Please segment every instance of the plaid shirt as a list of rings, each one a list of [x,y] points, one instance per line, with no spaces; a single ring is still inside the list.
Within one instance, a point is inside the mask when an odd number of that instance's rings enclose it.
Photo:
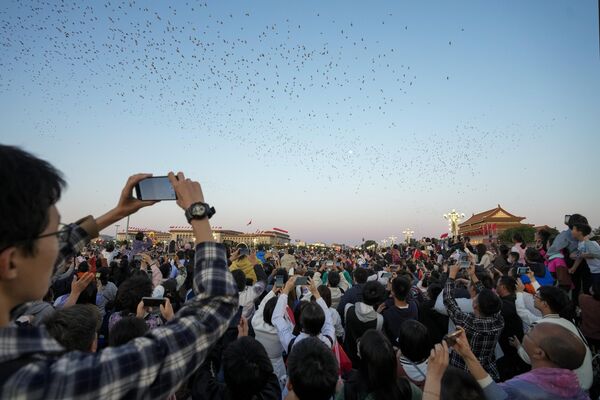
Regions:
[[[473,314],[462,312],[453,296],[453,292],[455,287],[455,280],[449,278],[446,283],[443,298],[449,316],[456,326],[461,326],[465,331],[471,348],[474,354],[478,359],[483,367],[495,381],[499,381],[499,374],[496,367],[495,358],[495,349],[504,326],[504,322],[503,318],[499,312],[491,317],[478,317]],[[463,370],[468,371],[464,360],[453,350],[450,356],[450,364]],[[484,288],[479,280],[476,285],[477,293]]]
[[[209,242],[196,245],[194,285],[195,297],[180,310],[172,321],[122,346],[108,348],[97,353],[65,352],[59,343],[51,338],[44,327],[34,328],[10,327],[0,328],[0,364],[23,358],[35,358],[10,376],[0,389],[0,398],[5,399],[165,399],[175,392],[182,383],[193,374],[204,360],[208,350],[224,333],[237,308],[238,300],[237,288],[227,268],[226,252],[222,245]],[[91,236],[78,225],[72,225],[73,230],[69,242],[62,244],[57,266],[88,242]]]

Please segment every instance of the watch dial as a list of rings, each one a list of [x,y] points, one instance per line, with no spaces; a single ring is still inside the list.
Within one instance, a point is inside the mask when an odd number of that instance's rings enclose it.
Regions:
[[[197,205],[196,207],[195,205],[193,212],[194,210],[194,215],[201,215],[205,213],[205,207],[201,205]]]

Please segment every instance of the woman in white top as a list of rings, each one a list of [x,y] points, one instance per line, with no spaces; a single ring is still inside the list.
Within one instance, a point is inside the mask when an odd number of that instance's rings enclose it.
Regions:
[[[271,320],[274,308],[277,302],[277,291],[280,291],[274,287],[263,299],[260,304],[251,321],[255,334],[255,339],[263,345],[268,355],[273,367],[275,373],[281,383],[285,384],[286,378],[286,367],[282,355],[284,350],[279,339],[278,332]]]

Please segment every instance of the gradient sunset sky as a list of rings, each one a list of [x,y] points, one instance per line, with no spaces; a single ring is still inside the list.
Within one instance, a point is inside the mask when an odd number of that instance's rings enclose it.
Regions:
[[[277,227],[289,230],[293,239],[358,244],[362,238],[379,240],[412,227],[417,236],[438,236],[448,230],[442,215],[453,208],[468,215],[500,205],[532,224],[562,227],[563,215],[578,212],[587,216],[594,228],[600,225],[598,164],[600,147],[600,56],[598,38],[598,2],[593,0],[479,2],[327,1],[186,2],[92,1],[43,2],[7,0],[0,3],[0,113],[2,121],[0,143],[19,145],[56,165],[70,183],[59,205],[64,221],[101,213],[114,205],[126,177],[139,171],[161,175],[180,170],[202,183],[206,200],[217,209],[212,225],[246,231]],[[159,229],[186,224],[182,212],[172,203],[164,202],[131,217],[131,225]]]

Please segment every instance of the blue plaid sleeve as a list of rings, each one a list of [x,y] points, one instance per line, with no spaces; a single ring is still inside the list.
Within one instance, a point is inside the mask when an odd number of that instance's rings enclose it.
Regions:
[[[446,285],[443,294],[443,298],[444,304],[448,312],[448,315],[453,322],[458,326],[461,326],[465,324],[467,319],[468,319],[468,315],[461,310],[456,301],[454,297],[455,279],[447,278]]]
[[[78,254],[81,250],[93,237],[97,236],[97,228],[93,219],[94,218],[90,216],[68,225],[70,232],[67,241],[59,242],[59,251],[57,259],[55,263],[53,280],[57,278],[66,268],[65,264],[67,259]],[[89,233],[82,225],[93,231]]]
[[[224,245],[209,242],[199,244],[196,249],[194,284],[195,296],[180,310],[172,321],[122,346],[107,349],[95,354],[71,352],[59,357],[31,363],[17,371],[3,386],[0,392],[0,398],[21,399],[89,399],[98,398],[165,399],[172,394],[192,375],[205,359],[208,350],[225,332],[238,305],[238,293],[232,277],[228,270]],[[20,345],[17,339],[13,344]]]

